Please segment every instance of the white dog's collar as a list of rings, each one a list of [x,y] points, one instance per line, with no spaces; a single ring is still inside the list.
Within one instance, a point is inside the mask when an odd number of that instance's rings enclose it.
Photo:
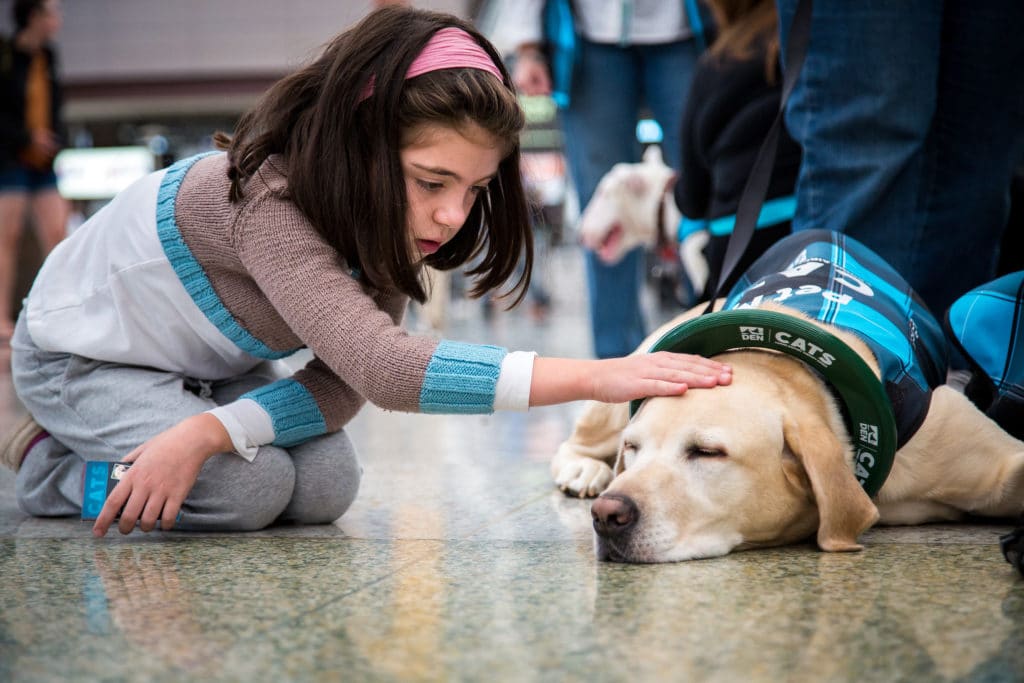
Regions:
[[[892,466],[897,444],[895,420],[889,399],[875,374],[859,355],[839,338],[806,321],[773,311],[745,309],[710,313],[684,323],[672,329],[655,342],[648,351],[670,351],[697,354],[708,357],[727,351],[753,347],[775,350],[797,358],[816,371],[831,385],[844,407],[843,415],[854,447],[855,476],[869,496],[874,496],[881,488]],[[643,399],[630,402],[630,418],[637,411]]]

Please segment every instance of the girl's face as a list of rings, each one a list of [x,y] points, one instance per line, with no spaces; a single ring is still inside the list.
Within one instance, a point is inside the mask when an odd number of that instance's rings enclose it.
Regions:
[[[487,190],[488,184],[496,174],[505,152],[495,138],[475,124],[468,124],[457,129],[438,125],[426,124],[414,128],[406,133],[400,155],[408,200],[407,228],[413,260],[417,262],[437,251],[460,230],[476,200]]]

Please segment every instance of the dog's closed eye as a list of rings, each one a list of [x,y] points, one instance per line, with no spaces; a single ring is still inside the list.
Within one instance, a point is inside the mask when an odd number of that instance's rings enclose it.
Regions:
[[[688,458],[713,458],[726,457],[727,453],[723,448],[698,444],[689,444],[686,449],[686,454]]]

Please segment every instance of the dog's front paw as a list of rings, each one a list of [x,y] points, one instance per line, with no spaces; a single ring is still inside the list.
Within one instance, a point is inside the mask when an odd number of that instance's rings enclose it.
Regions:
[[[572,459],[567,462],[561,463],[554,474],[556,485],[567,494],[583,497],[595,497],[607,488],[614,477],[612,469],[605,462],[591,458],[582,457]]]

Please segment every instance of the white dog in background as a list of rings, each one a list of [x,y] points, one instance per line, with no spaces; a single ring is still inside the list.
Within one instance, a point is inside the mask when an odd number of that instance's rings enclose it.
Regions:
[[[659,230],[662,241],[675,244],[681,216],[672,196],[672,190],[676,180],[676,172],[665,164],[659,146],[653,145],[645,150],[642,163],[618,163],[601,180],[591,200],[584,209],[580,220],[579,233],[582,245],[595,252],[604,263],[614,264],[620,261],[626,253],[639,246],[653,248],[659,244]],[[697,292],[702,290],[707,279],[708,269],[702,250],[708,239],[707,231],[700,231],[688,237],[679,247],[680,258],[687,275]]]

